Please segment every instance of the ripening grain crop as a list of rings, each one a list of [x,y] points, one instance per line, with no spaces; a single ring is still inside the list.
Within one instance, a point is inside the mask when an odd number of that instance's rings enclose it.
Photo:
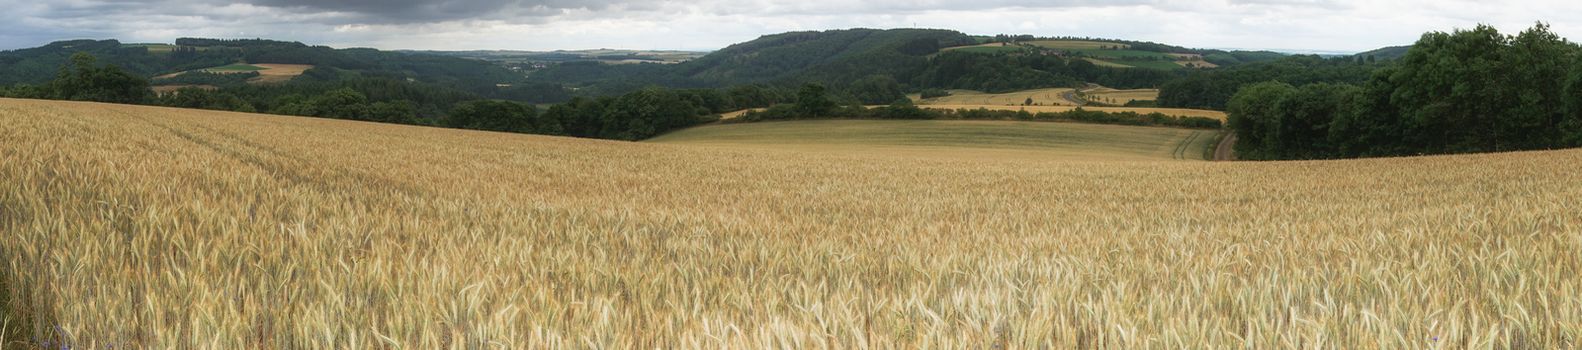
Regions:
[[[1577,348],[1582,336],[1582,150],[1326,162],[1225,163],[1139,160],[1125,162],[1033,157],[891,157],[879,152],[856,153],[615,142],[409,127],[317,119],[61,102],[0,100],[0,280],[6,343],[74,343],[79,348],[974,348]]]

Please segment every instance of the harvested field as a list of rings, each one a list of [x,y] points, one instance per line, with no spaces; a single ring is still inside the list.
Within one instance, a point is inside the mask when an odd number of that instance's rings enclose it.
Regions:
[[[314,67],[313,65],[286,64],[234,64],[225,66],[202,69],[198,71],[223,74],[234,73],[257,72],[260,77],[249,79],[248,83],[284,83]],[[187,72],[178,72],[154,77],[158,79],[172,78]]]
[[[307,70],[315,67],[311,65],[287,64],[253,64],[266,69],[258,71],[261,76],[249,82],[254,83],[282,83],[290,80],[302,74]]]

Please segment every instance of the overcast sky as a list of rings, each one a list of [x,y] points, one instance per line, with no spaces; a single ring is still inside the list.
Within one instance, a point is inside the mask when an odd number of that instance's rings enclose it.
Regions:
[[[206,0],[0,0],[0,49],[31,47],[57,40],[85,38],[118,39],[127,42],[171,42],[176,37],[267,38],[343,47],[372,47],[386,49],[510,49],[529,50],[613,48],[712,50],[767,34],[798,30],[919,27],[953,29],[972,34],[1018,33],[1045,36],[1085,36],[1146,40],[1199,48],[1245,48],[1347,52],[1411,43],[1423,32],[1492,24],[1507,32],[1516,32],[1538,21],[1548,22],[1563,36],[1582,40],[1582,1],[1340,0],[1132,0],[960,1],[938,0],[690,0],[686,1],[578,0],[250,0],[228,1]]]

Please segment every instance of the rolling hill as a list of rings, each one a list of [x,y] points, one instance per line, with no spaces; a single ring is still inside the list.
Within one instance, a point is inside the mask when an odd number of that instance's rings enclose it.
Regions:
[[[721,87],[748,84],[792,85],[811,82],[841,88],[867,77],[884,75],[914,89],[933,88],[1001,91],[1059,87],[1078,87],[1087,82],[1122,88],[1153,88],[1179,76],[1186,66],[1209,68],[1272,59],[1281,55],[1271,53],[1190,49],[1153,43],[1118,40],[1030,40],[1025,43],[981,43],[982,38],[948,30],[924,29],[848,29],[813,32],[795,32],[771,35],[735,45],[680,64],[611,65],[588,62],[555,64],[529,74],[532,81],[560,84],[606,93],[617,93],[651,85],[678,87]]]
[[[967,157],[875,151],[866,142],[832,143],[829,150],[776,149],[774,143],[835,136],[746,131],[738,138],[761,146],[619,142],[392,125],[337,120],[72,102],[0,100],[0,329],[0,338],[73,348],[784,348],[920,348],[945,344],[989,348],[1290,347],[1381,348],[1574,348],[1582,326],[1577,290],[1582,290],[1582,222],[1579,150],[1338,161],[1264,162],[1188,162],[1165,159],[1105,160],[994,156]],[[1031,131],[1029,153],[1058,146]],[[970,139],[935,145],[977,153]]]
[[[43,84],[54,78],[57,71],[74,54],[80,52],[94,55],[99,62],[115,65],[135,74],[147,78],[188,71],[202,70],[241,64],[272,64],[317,67],[327,71],[318,76],[358,75],[407,80],[488,96],[499,91],[498,84],[523,82],[522,75],[500,66],[484,61],[426,54],[407,53],[361,48],[339,49],[293,42],[256,39],[236,40],[181,38],[173,44],[124,44],[115,40],[79,40],[59,41],[41,47],[0,52],[0,85],[25,84]]]

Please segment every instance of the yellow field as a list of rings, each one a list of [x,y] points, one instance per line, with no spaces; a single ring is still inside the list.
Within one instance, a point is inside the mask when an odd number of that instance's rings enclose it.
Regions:
[[[249,71],[223,71],[203,70],[203,71],[215,73],[232,73],[255,72],[259,73],[259,76],[248,81],[250,83],[284,83],[304,73],[305,71],[314,67],[313,65],[288,64],[250,64],[248,65],[264,68],[263,70]],[[158,78],[170,78],[187,72],[178,72],[155,77]]]
[[[1119,107],[1079,107],[1085,110],[1111,112],[1123,112],[1152,113],[1156,112],[1167,115],[1182,117],[1204,117],[1217,119],[1223,121],[1227,119],[1225,113],[1220,111],[1171,108],[1120,107]],[[918,107],[938,109],[977,109],[982,108],[992,110],[1009,110],[1013,111],[1024,110],[1031,113],[1046,112],[1062,112],[1080,108],[1073,106],[1026,106],[976,105],[926,104]]]
[[[1562,349],[1582,347],[1582,158],[1578,150],[1442,157],[1314,162],[1096,162],[1015,157],[941,158],[615,142],[387,125],[319,119],[75,103],[0,100],[0,325],[6,345],[63,337],[78,348],[835,348],[1521,348]]]
[[[267,69],[259,71],[260,76],[252,81],[256,83],[278,83],[288,81],[293,78],[302,74],[307,70],[313,68],[313,65],[286,64],[252,64],[255,66],[262,67]]]
[[[1066,94],[1072,93],[1076,90],[1069,88],[1050,88],[1046,89],[1027,90],[1005,93],[987,93],[969,90],[949,90],[950,96],[927,99],[921,99],[917,93],[909,96],[920,105],[993,105],[1002,106],[1011,105],[1020,106],[1024,104],[1028,98],[1032,98],[1035,104],[1075,106],[1077,103],[1067,98]]]
[[[676,131],[648,141],[662,143],[704,145],[737,149],[789,150],[838,154],[860,154],[938,159],[980,159],[986,157],[1009,159],[1112,161],[1158,160],[1201,160],[1219,131],[1213,130],[1044,122],[931,120],[820,120],[814,121],[768,122],[710,125]]]
[[[750,109],[744,109],[725,113],[721,113],[721,120],[725,120],[734,119],[752,111],[762,111],[767,108],[752,108]]]
[[[1118,105],[1123,105],[1132,101],[1153,101],[1158,100],[1159,90],[1155,89],[1146,89],[1118,90],[1106,88],[1087,90],[1083,93],[1089,101],[1094,101]]]

